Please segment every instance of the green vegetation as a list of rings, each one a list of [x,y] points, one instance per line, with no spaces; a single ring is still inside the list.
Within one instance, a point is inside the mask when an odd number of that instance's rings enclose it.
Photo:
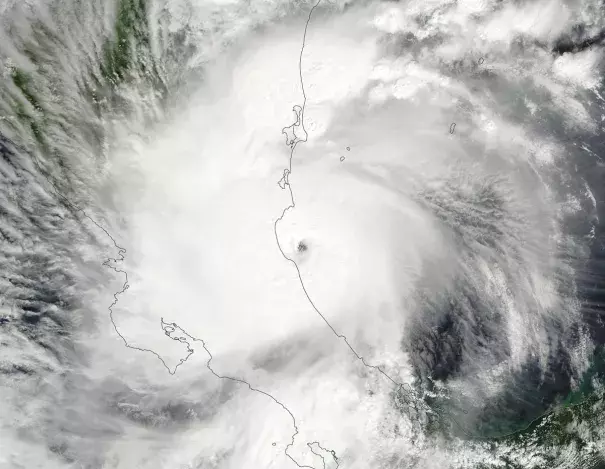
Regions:
[[[154,85],[163,85],[159,71],[151,50],[151,34],[149,22],[147,0],[117,0],[117,14],[113,37],[109,38],[103,46],[103,61],[100,67],[102,76],[113,85],[118,85],[138,76],[145,76],[152,81]]]
[[[101,68],[103,75],[109,80],[115,83],[123,81],[130,69],[140,67],[145,71],[145,63],[139,58],[148,52],[149,44],[149,31],[147,23],[147,13],[146,0],[118,0],[118,11],[115,28],[115,36],[107,41],[104,46],[104,59]]]
[[[34,111],[33,114],[28,108],[27,104],[17,99],[15,105],[15,114],[20,121],[27,123],[34,137],[39,144],[44,145],[43,129],[45,124],[46,118],[44,110],[33,89],[33,79],[25,72],[17,68],[13,68],[11,72],[11,77],[14,84],[19,90],[26,101],[30,104]]]
[[[42,109],[38,100],[33,93],[30,87],[31,82],[31,78],[24,72],[20,70],[15,68],[12,72],[12,79],[14,84],[19,88],[23,95],[37,111]]]
[[[605,443],[605,437],[602,430],[602,421],[605,414],[605,387],[601,385],[605,380],[605,349],[601,347],[595,351],[590,366],[583,376],[578,389],[568,395],[566,399],[554,410],[532,421],[522,430],[500,437],[464,435],[464,431],[456,426],[454,421],[448,418],[447,412],[437,407],[438,401],[432,400],[431,405],[436,414],[427,416],[424,432],[429,435],[445,438],[456,452],[465,447],[484,454],[486,459],[467,466],[470,469],[493,469],[497,468],[514,469],[547,469],[564,468],[601,469],[605,468],[605,457],[599,451]],[[395,405],[405,414],[410,414],[409,399],[400,392],[393,392],[392,397]]]
[[[152,92],[159,92],[160,99],[166,96],[167,91],[151,51],[151,35],[148,16],[148,0],[115,0],[116,4],[116,14],[114,28],[105,39],[102,49],[101,63],[90,69],[88,76],[74,77],[85,101],[90,104],[98,117],[108,112],[128,113],[129,104],[121,95],[117,89],[123,85],[135,84],[138,88],[145,81]],[[38,70],[30,72],[19,66],[13,66],[10,70],[10,77],[17,91],[11,98],[13,115],[21,126],[29,130],[30,134],[47,158],[56,153],[48,137],[49,127],[55,125],[62,128],[58,131],[62,134],[70,117],[62,114],[60,109],[51,110],[45,103],[45,97],[61,92],[62,82],[51,84],[49,77],[43,72],[45,64],[52,68],[56,64],[51,60],[57,50],[64,50],[60,38],[51,30],[41,22],[33,30],[31,38],[26,38],[22,45],[23,53]],[[103,129],[95,127],[96,123],[88,122],[93,128],[88,129],[90,142],[101,148]]]
[[[605,350],[603,347],[599,347],[595,352],[590,366],[582,378],[579,389],[569,394],[563,403],[563,405],[568,406],[577,404],[581,402],[596,391],[595,387],[596,383],[601,383],[605,382]]]

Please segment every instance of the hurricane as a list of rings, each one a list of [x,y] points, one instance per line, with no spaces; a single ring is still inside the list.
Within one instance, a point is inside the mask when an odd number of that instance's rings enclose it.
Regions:
[[[0,467],[64,469],[481,469],[605,469],[605,227],[605,6],[601,0],[252,0],[4,0],[0,4],[0,398]]]

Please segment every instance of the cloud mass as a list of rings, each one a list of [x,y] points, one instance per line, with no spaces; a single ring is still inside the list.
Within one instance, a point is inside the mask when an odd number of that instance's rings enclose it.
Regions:
[[[505,459],[522,467],[589,467],[605,457],[605,446],[586,416],[567,428],[585,443],[543,443],[558,433],[556,415],[540,420],[549,433],[535,444],[524,428],[586,387],[586,376],[599,377],[597,357],[604,338],[599,310],[600,273],[603,130],[603,51],[599,42],[605,16],[594,1],[488,2],[257,2],[121,1],[111,5],[89,0],[66,5],[38,2],[8,5],[2,10],[3,118],[0,122],[3,299],[0,317],[4,407],[0,413],[0,466],[36,468],[439,468],[500,467]]]

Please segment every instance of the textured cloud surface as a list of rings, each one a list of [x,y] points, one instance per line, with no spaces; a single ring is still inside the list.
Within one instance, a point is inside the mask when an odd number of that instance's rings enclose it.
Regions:
[[[0,466],[35,468],[391,468],[496,467],[505,458],[524,467],[539,467],[548,460],[539,453],[481,440],[518,431],[577,389],[593,352],[603,342],[599,316],[586,291],[602,291],[593,263],[600,234],[603,50],[598,46],[605,16],[597,1],[541,2],[440,1],[319,3],[140,1],[109,3],[73,0],[72,4],[16,4],[3,8],[1,155],[2,309],[0,319],[4,405],[0,413]],[[605,457],[603,442],[593,437],[581,456],[562,446],[553,464],[579,464],[577,457]]]

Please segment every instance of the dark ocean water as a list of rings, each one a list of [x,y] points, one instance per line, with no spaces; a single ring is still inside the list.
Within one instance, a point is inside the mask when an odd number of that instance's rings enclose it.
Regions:
[[[120,15],[107,14],[107,26],[83,35],[79,46],[60,53],[66,30],[37,11],[48,27],[34,31],[15,20],[5,19],[5,29],[14,34],[15,49],[22,49],[21,66],[44,65],[30,87],[14,76],[2,86],[3,98],[18,124],[0,127],[0,293],[2,297],[0,328],[4,356],[0,368],[8,387],[3,425],[9,429],[16,451],[26,452],[30,446],[44,449],[37,461],[50,461],[43,451],[53,454],[53,467],[126,467],[118,455],[106,456],[117,442],[145,430],[164,445],[164,437],[203,424],[220,414],[221,406],[233,399],[232,387],[196,401],[197,389],[184,396],[169,384],[145,383],[143,368],[124,346],[113,354],[131,365],[135,379],[105,370],[94,376],[94,344],[87,342],[107,321],[109,307],[123,280],[102,265],[112,241],[90,221],[89,215],[106,227],[128,225],[114,212],[111,181],[103,180],[106,161],[101,127],[110,141],[123,130],[135,134],[165,116],[152,105],[153,112],[138,103],[157,91],[158,102],[177,101],[189,91],[185,77],[203,75],[201,68],[183,69],[196,46],[193,26],[186,24],[163,44],[162,68],[153,61],[143,2],[121,2]],[[418,291],[419,316],[401,343],[410,355],[418,392],[425,392],[425,401],[442,416],[436,425],[446,437],[462,442],[456,450],[468,450],[464,444],[480,441],[497,448],[511,434],[524,435],[523,430],[546,413],[600,394],[599,383],[605,384],[605,134],[603,124],[605,86],[584,93],[581,100],[600,129],[590,131],[568,126],[563,118],[548,107],[552,97],[532,82],[509,82],[495,71],[474,69],[466,64],[447,64],[439,69],[443,74],[490,94],[491,104],[504,117],[560,144],[566,156],[546,174],[557,197],[577,196],[579,207],[564,216],[564,234],[573,240],[556,254],[576,271],[572,279],[561,273],[557,288],[570,310],[574,300],[580,304],[581,318],[567,323],[561,309],[545,322],[548,359],[545,365],[538,357],[527,359],[522,366],[504,377],[500,392],[483,396],[482,371],[510,359],[514,352],[507,339],[505,309],[462,274],[450,289]],[[497,250],[499,241],[507,235],[497,224],[507,216],[505,184],[496,177],[474,187],[470,196],[449,187],[445,195],[428,191],[418,199],[446,223],[455,220],[462,228],[452,236],[470,264],[478,257],[466,243],[464,228],[472,225],[483,248]],[[581,24],[554,44],[536,46],[555,56],[601,48],[605,33],[587,33]],[[124,55],[109,61],[106,40],[113,35],[135,46]],[[436,39],[418,40],[409,36],[397,39],[402,50],[419,50]],[[544,104],[545,110],[534,116],[523,102],[524,95]],[[535,45],[520,37],[510,50],[521,55]],[[50,84],[58,83],[54,72],[63,72],[61,96],[56,104]],[[465,207],[474,205],[492,216],[479,221]],[[105,7],[92,1],[90,10],[78,11],[78,15],[102,14]],[[578,351],[594,347],[590,363],[583,363]],[[521,167],[519,179],[532,182],[533,175]],[[105,120],[116,119],[115,129],[107,130]],[[590,425],[605,419],[605,412],[589,421]],[[114,66],[117,71],[110,79],[103,75]],[[463,135],[462,117],[455,135]],[[97,294],[101,308],[89,300]],[[143,467],[169,467],[152,462]],[[472,155],[474,142],[464,148]],[[488,54],[481,64],[490,65]],[[135,445],[124,454],[138,451]],[[37,467],[31,462],[22,467]]]

